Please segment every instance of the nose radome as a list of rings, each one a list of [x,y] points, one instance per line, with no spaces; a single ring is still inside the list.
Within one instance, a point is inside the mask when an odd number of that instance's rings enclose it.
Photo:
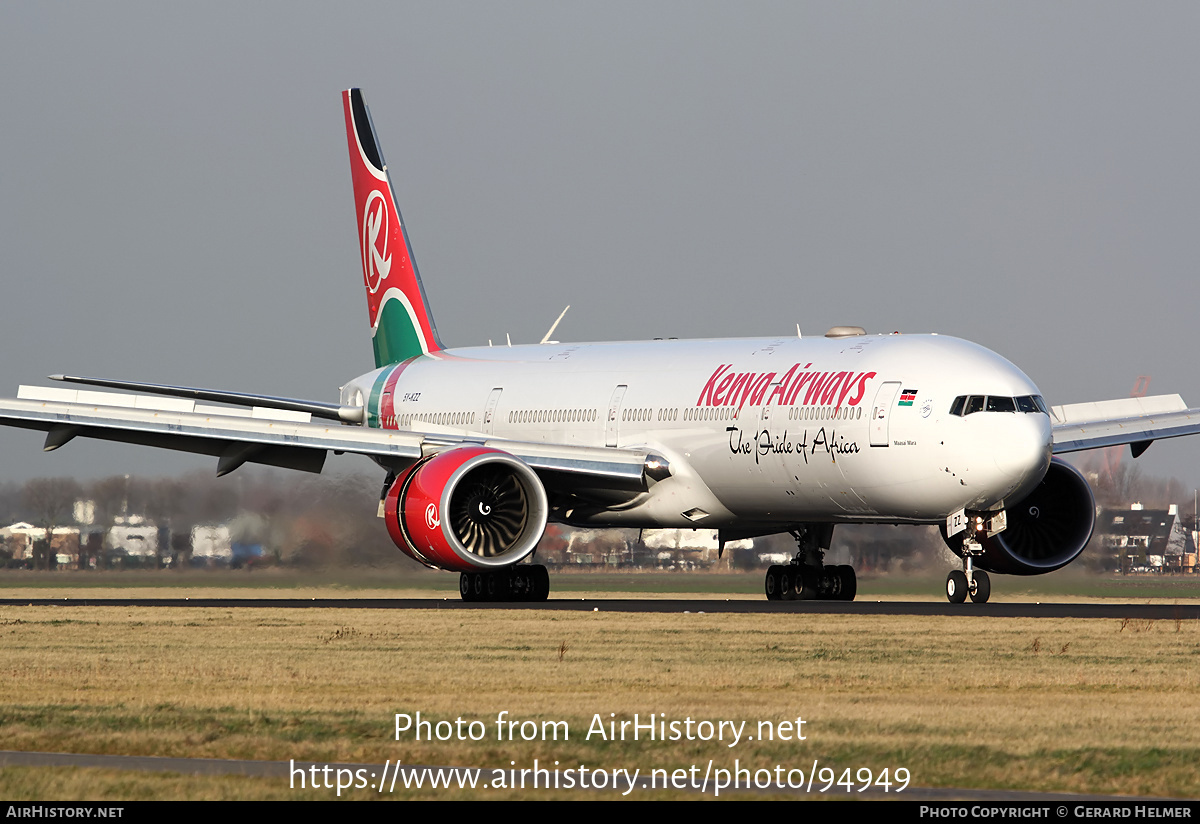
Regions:
[[[1044,415],[1027,414],[1015,417],[1005,429],[993,451],[994,459],[998,470],[1010,481],[1020,483],[1026,495],[1044,476],[1049,466],[1051,457],[1051,431],[1048,419]]]

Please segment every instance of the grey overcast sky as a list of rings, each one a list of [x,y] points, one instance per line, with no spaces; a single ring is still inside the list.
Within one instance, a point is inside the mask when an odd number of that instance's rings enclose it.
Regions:
[[[0,395],[60,371],[333,400],[339,383],[372,367],[339,92],[354,84],[366,90],[442,337],[450,345],[537,340],[566,303],[573,307],[555,336],[565,340],[777,335],[857,323],[872,331],[934,331],[974,339],[1023,367],[1053,404],[1126,396],[1138,374],[1151,374],[1153,393],[1177,392],[1200,407],[1195,324],[1200,235],[1200,6],[1193,2],[808,3],[604,2],[263,3],[5,3],[0,6],[0,271],[4,301]],[[213,462],[144,448],[78,442],[45,456],[37,433],[1,430],[0,478],[181,472]],[[1140,460],[1143,471],[1200,484],[1199,437],[1155,444]]]

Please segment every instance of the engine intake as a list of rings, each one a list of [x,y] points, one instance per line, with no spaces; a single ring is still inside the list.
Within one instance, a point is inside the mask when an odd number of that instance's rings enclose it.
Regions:
[[[504,568],[522,560],[535,549],[547,523],[548,503],[541,481],[527,464],[509,453],[485,447],[460,447],[440,453],[413,466],[393,483],[385,498],[385,518],[391,539],[407,554],[427,566],[459,572]]]
[[[984,550],[976,565],[990,572],[1026,575],[1042,574],[1059,569],[1077,558],[1090,539],[1095,525],[1095,501],[1087,481],[1075,468],[1055,457],[1042,481],[1025,499],[1007,508],[1007,529],[995,535],[979,537]],[[946,539],[951,549],[961,554],[961,546],[955,544],[953,539]]]

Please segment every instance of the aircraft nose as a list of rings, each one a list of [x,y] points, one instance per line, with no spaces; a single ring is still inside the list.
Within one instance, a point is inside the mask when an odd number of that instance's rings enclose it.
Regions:
[[[1051,446],[1051,430],[1049,420],[1044,414],[1020,414],[1013,417],[1002,438],[1002,443],[993,452],[996,467],[1005,478],[1023,489],[1021,494],[1029,492],[1044,476],[1049,466],[1052,455]]]

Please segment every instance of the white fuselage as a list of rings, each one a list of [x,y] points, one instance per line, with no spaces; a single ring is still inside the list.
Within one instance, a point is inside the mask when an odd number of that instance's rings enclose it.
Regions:
[[[617,447],[647,447],[669,459],[673,475],[632,501],[575,519],[591,523],[647,527],[722,527],[819,522],[937,523],[961,509],[993,510],[1023,499],[1042,479],[1050,462],[1051,424],[1047,414],[998,411],[953,416],[950,406],[958,396],[1037,396],[1033,381],[1003,357],[967,341],[936,335],[862,335],[836,338],[741,339],[538,345],[447,350],[368,373],[343,387],[342,403],[367,405],[367,425],[434,432],[475,433],[517,441]]]

